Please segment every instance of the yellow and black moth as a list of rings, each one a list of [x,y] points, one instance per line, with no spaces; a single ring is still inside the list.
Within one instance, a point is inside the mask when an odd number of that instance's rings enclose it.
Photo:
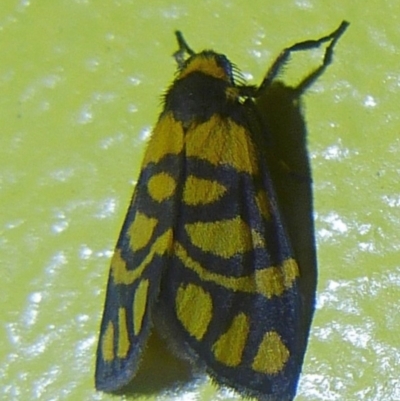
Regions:
[[[297,341],[302,304],[299,283],[301,272],[290,244],[263,154],[269,131],[262,125],[253,101],[269,87],[292,52],[319,47],[323,43],[330,42],[325,52],[323,68],[331,62],[334,46],[349,24],[345,21],[334,32],[322,38],[298,43],[282,51],[259,87],[245,85],[235,67],[224,55],[209,51],[196,53],[188,46],[180,32],[176,32],[179,48],[175,55],[178,66],[177,76],[165,95],[164,108],[154,129],[145,154],[138,182],[112,259],[98,347],[95,380],[98,391],[114,392],[127,385],[136,373],[151,329],[154,325],[180,354],[184,354],[197,366],[204,368],[217,383],[231,387],[243,395],[269,401],[288,401],[294,398],[305,350]]]

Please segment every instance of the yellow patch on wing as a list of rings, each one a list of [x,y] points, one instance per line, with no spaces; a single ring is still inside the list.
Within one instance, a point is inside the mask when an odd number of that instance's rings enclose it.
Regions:
[[[283,275],[284,277],[284,287],[287,289],[291,288],[296,278],[300,276],[300,273],[299,268],[297,263],[294,258],[290,258],[285,260],[282,266]]]
[[[130,344],[127,324],[126,313],[126,308],[120,307],[118,311],[118,339],[117,356],[120,358],[126,358],[130,347]]]
[[[147,185],[148,191],[151,197],[157,202],[161,202],[170,197],[175,193],[176,185],[177,185],[175,179],[170,175],[164,172],[162,172],[152,176],[149,180]]]
[[[137,288],[134,296],[133,307],[133,312],[134,334],[137,336],[141,330],[143,318],[146,310],[148,296],[149,280],[145,279],[141,280]]]
[[[193,284],[189,284],[185,286],[181,285],[178,289],[176,299],[176,312],[178,318],[187,331],[189,333],[199,341],[201,340],[206,332],[212,317],[213,307],[211,295],[201,287]]]
[[[271,216],[271,214],[268,196],[264,190],[260,190],[257,194],[255,199],[259,210],[261,214],[266,220],[270,220]]]
[[[101,353],[103,360],[107,362],[111,362],[114,358],[115,357],[114,352],[114,326],[112,321],[108,321],[106,328],[101,338]]]
[[[171,228],[155,240],[151,247],[149,252],[140,265],[132,270],[128,269],[127,265],[124,259],[122,258],[120,249],[116,249],[113,256],[111,264],[111,271],[114,283],[119,284],[129,285],[133,283],[142,276],[144,270],[152,261],[155,255],[163,255],[169,252],[172,246],[173,232]]]
[[[207,161],[216,166],[228,165],[234,168],[239,172],[246,172],[253,175],[258,173],[258,157],[249,133],[244,127],[236,123],[230,119],[225,119],[215,113],[210,119],[203,123],[196,125],[194,129],[189,129],[186,135],[185,142],[186,155],[189,157],[196,157]]]
[[[253,248],[264,248],[266,244],[265,245],[265,241],[262,235],[255,230],[253,228],[251,231],[251,236],[252,240]]]
[[[246,276],[236,277],[216,273],[209,270],[193,259],[190,256],[181,244],[177,242],[174,245],[174,253],[181,261],[185,267],[195,272],[201,280],[205,281],[212,282],[225,288],[235,292],[240,292],[260,294],[269,299],[275,296],[280,296],[286,290],[290,289],[298,275],[298,270],[296,262],[292,259],[289,259],[284,262],[282,267],[269,266],[264,269],[256,269],[254,273]]]
[[[129,235],[130,241],[130,246],[133,251],[137,251],[145,247],[149,242],[153,234],[155,228],[158,222],[157,218],[151,218],[140,212],[137,212],[134,220],[131,224],[127,231]]]
[[[276,374],[280,372],[284,367],[290,356],[290,353],[286,346],[283,343],[281,338],[279,334],[274,331],[272,331],[265,334],[262,341],[260,345],[256,356],[253,361],[252,368],[256,371],[263,373],[270,374]]]
[[[184,142],[184,133],[182,125],[179,121],[175,120],[171,111],[161,116],[152,134],[142,163],[142,169],[150,163],[158,163],[165,155],[174,155],[178,154],[183,150]]]
[[[185,204],[190,205],[196,205],[209,204],[214,202],[220,199],[226,192],[227,188],[223,185],[214,180],[210,180],[196,177],[192,175],[189,175],[186,180],[184,187],[183,194],[183,200]]]
[[[220,220],[212,222],[197,222],[189,224],[185,224],[185,229],[189,236],[192,243],[203,251],[212,253],[223,258],[228,258],[241,253],[252,250],[257,247],[261,248],[265,246],[263,239],[260,235],[249,227],[248,224],[239,217],[232,218],[234,219]]]
[[[290,258],[283,262],[282,266],[274,266],[264,269],[257,269],[255,272],[255,280],[258,291],[268,298],[275,296],[279,296],[283,294],[283,292],[291,288],[299,274],[298,266],[295,260]]]
[[[225,333],[221,335],[217,341],[214,344],[212,349],[216,359],[220,362],[230,367],[238,366],[241,363],[243,351],[246,343],[250,328],[249,318],[243,313],[239,313],[233,320],[231,325]]]

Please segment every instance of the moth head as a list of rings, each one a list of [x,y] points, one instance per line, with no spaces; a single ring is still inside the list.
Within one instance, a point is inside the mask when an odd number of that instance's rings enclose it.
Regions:
[[[182,79],[194,72],[199,73],[219,79],[223,80],[232,85],[234,85],[233,66],[226,56],[214,52],[210,50],[205,51],[192,55],[180,65],[178,64],[178,72],[177,79]]]

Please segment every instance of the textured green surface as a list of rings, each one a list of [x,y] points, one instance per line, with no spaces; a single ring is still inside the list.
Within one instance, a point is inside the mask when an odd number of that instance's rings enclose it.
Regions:
[[[316,38],[332,31],[345,18],[352,24],[337,46],[333,65],[304,98],[315,191],[315,211],[319,264],[318,304],[297,401],[376,400],[394,401],[400,399],[400,312],[400,257],[399,244],[400,202],[399,165],[400,139],[398,101],[400,93],[399,26],[400,3],[392,1],[349,2],[295,1],[126,1],[2,1],[0,8],[0,193],[0,260],[3,272],[0,287],[0,400],[108,400],[112,397],[93,391],[94,355],[110,256],[129,201],[147,136],[160,110],[160,95],[172,79],[175,67],[171,54],[176,47],[173,29],[181,28],[193,49],[213,48],[224,53],[257,83],[281,48],[303,39]],[[233,400],[239,397],[216,390],[208,383],[193,386],[180,396],[154,396],[159,400],[191,399],[210,400]],[[307,70],[292,62],[286,70],[298,78]]]

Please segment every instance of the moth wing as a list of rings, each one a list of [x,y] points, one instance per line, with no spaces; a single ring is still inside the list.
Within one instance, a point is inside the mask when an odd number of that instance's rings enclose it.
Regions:
[[[227,384],[245,394],[258,396],[265,400],[293,400],[301,366],[298,362],[296,335],[299,324],[299,312],[300,298],[297,281],[299,274],[276,203],[276,198],[267,170],[260,157],[251,134],[242,124],[215,115],[208,121],[186,132],[186,166],[178,224],[175,232],[171,265],[163,277],[157,313],[164,335],[169,337],[178,353],[183,351],[180,344],[184,344],[184,354],[204,367],[218,382]]]
[[[112,258],[97,353],[95,380],[97,389],[108,392],[116,391],[127,384],[136,373],[152,326],[151,311],[159,295],[160,278],[166,266],[172,246],[173,236],[173,226],[176,216],[178,182],[182,161],[182,155],[178,155],[182,146],[183,131],[170,115],[163,115],[160,119],[153,133],[146,151],[140,176]]]

